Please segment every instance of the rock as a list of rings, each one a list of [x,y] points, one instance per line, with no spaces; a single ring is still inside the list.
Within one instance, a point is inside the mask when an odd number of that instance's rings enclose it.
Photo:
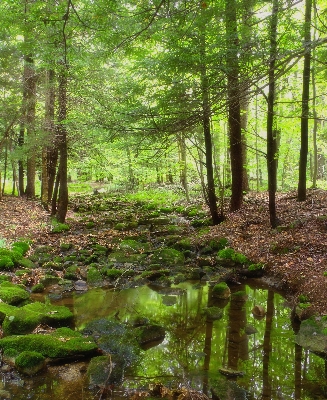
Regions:
[[[27,375],[34,375],[45,367],[45,357],[41,354],[37,352],[33,351],[24,351],[19,354],[19,355],[15,360],[15,366],[19,372],[20,372]]]
[[[298,333],[295,338],[295,342],[299,345],[308,350],[326,359],[327,353],[327,317],[317,317],[313,316],[313,317],[301,322],[300,328]]]
[[[82,280],[76,280],[78,281],[74,282],[74,289],[77,291],[86,291],[88,290],[88,286],[86,282]]]
[[[226,282],[221,282],[217,284],[212,288],[212,297],[219,299],[227,299],[230,297],[231,293],[231,292]]]
[[[165,337],[165,329],[159,325],[153,324],[147,324],[149,325],[144,325],[136,328],[135,327],[134,332],[136,339],[140,345],[141,346],[148,345],[149,343],[153,343],[157,344],[162,341]]]
[[[265,316],[266,315],[266,311],[265,310],[262,306],[258,305],[255,305],[252,310],[252,315],[253,313],[254,317],[261,318]]]
[[[218,370],[221,374],[230,378],[233,377],[240,377],[244,376],[244,372],[231,369],[223,368],[219,368],[219,370]]]
[[[2,282],[0,285],[0,299],[5,303],[12,305],[17,305],[29,299],[30,295],[24,288],[19,285],[14,284],[10,282]]]
[[[251,335],[256,333],[258,332],[256,328],[251,325],[247,325],[245,328],[245,332],[247,335]]]

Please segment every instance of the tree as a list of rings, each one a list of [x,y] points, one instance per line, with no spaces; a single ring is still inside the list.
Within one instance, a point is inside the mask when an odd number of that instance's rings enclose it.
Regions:
[[[270,56],[268,78],[269,76],[269,82],[268,86],[269,88],[267,100],[267,160],[268,182],[269,206],[269,214],[271,227],[275,228],[278,223],[276,212],[276,204],[277,174],[277,131],[274,108],[276,94],[275,93],[276,77],[275,79],[276,68],[275,68],[277,56],[277,36],[278,16],[279,0],[274,0],[273,2],[270,26]]]
[[[239,82],[239,67],[238,60],[239,42],[237,28],[237,6],[235,0],[225,0],[226,48],[226,69],[227,81],[228,103],[228,119],[230,143],[231,164],[232,182],[232,191],[230,207],[230,211],[235,211],[241,208],[243,196],[243,164],[242,143],[241,120],[240,95]]]
[[[302,201],[306,200],[306,180],[308,147],[309,127],[309,109],[310,91],[311,69],[311,20],[312,0],[305,0],[305,13],[304,36],[304,43],[305,51],[304,55],[303,76],[302,103],[301,126],[301,144],[299,164],[298,196],[298,201]]]

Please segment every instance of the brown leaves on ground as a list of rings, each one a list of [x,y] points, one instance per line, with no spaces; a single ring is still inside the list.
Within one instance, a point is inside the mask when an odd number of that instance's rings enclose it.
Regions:
[[[306,202],[297,202],[295,193],[277,194],[277,213],[281,226],[277,229],[271,229],[269,222],[268,203],[268,197],[266,193],[252,193],[246,196],[242,208],[238,212],[226,214],[226,221],[219,225],[210,228],[210,232],[204,238],[217,237],[226,237],[229,241],[231,247],[244,254],[255,263],[264,263],[267,274],[277,278],[290,293],[307,295],[315,310],[320,313],[327,314],[327,271],[327,192],[323,190],[309,190]],[[60,234],[54,235],[50,233],[50,215],[40,206],[39,202],[13,197],[4,197],[0,202],[0,239],[6,239],[9,243],[20,238],[31,238],[35,243],[51,245],[58,248],[62,239]],[[82,247],[90,240],[84,232],[78,233],[74,229],[74,225],[78,226],[78,219],[73,212],[69,210],[68,217],[72,230],[65,233],[65,241],[75,243]],[[97,242],[109,246],[113,233],[109,231],[101,231],[97,237]]]
[[[220,237],[226,237],[229,241],[231,247],[244,254],[252,261],[256,263],[260,262],[264,263],[267,274],[277,278],[289,293],[306,294],[314,309],[320,313],[327,314],[327,275],[327,236],[327,192],[323,190],[309,190],[306,202],[297,202],[296,193],[277,194],[277,214],[281,225],[276,229],[271,229],[269,222],[268,199],[267,193],[255,194],[250,194],[245,197],[243,207],[237,212],[226,215],[227,219],[224,223],[211,228],[209,236]]]

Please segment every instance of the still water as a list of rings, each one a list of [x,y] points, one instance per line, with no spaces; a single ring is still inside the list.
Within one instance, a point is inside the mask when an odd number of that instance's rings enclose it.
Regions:
[[[121,322],[127,322],[139,316],[148,318],[151,322],[160,324],[166,328],[166,337],[161,343],[144,351],[141,362],[126,374],[122,386],[114,388],[109,396],[119,399],[131,396],[135,390],[147,390],[150,383],[159,382],[168,387],[182,386],[203,392],[212,397],[208,387],[216,382],[219,386],[225,383],[236,390],[237,398],[248,399],[322,399],[327,398],[326,366],[325,361],[303,349],[294,343],[294,330],[290,318],[291,311],[281,295],[270,290],[252,285],[239,285],[231,287],[232,295],[230,299],[225,301],[212,300],[210,289],[207,285],[201,286],[190,283],[177,284],[175,293],[167,293],[145,286],[121,290],[93,289],[83,294],[73,294],[60,300],[57,304],[68,306],[74,312],[76,329],[81,330],[94,319],[118,316]],[[103,398],[100,393],[89,390],[85,378],[86,362],[77,362],[73,364],[48,367],[46,372],[27,379],[15,375],[8,379],[8,374],[3,374],[0,398],[2,389],[11,395],[11,399],[24,399],[87,400]],[[217,320],[210,320],[203,311],[210,306],[220,307],[222,317]],[[241,371],[244,375],[228,379],[219,372],[220,367]],[[261,318],[256,317],[251,313],[254,306],[263,306],[267,314]]]

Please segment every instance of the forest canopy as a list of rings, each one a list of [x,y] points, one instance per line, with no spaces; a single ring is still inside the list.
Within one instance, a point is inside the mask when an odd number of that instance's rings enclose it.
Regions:
[[[270,222],[273,227],[278,223],[275,200],[275,192],[296,189],[299,202],[305,200],[307,187],[325,187],[326,176],[325,113],[326,80],[327,4],[324,0],[275,0],[271,1],[239,0],[178,1],[160,0],[127,1],[101,0],[29,0],[19,1],[3,0],[0,5],[0,59],[1,67],[0,156],[1,194],[10,193],[32,198],[39,194],[43,205],[61,222],[66,219],[69,182],[100,181],[109,189],[125,188],[130,189],[167,184],[178,185],[188,199],[193,190],[201,193],[209,208],[214,225],[224,220],[224,199],[228,198],[230,211],[241,208],[244,193],[250,190],[268,191]]]

